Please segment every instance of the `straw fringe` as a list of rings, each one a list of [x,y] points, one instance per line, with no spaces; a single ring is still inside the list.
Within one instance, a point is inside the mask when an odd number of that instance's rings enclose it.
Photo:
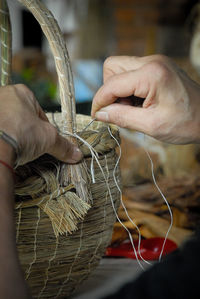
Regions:
[[[71,180],[66,172],[60,177],[60,173],[62,170],[62,164],[51,157],[47,155],[33,162],[18,168],[17,172],[19,181],[16,185],[16,195],[20,196],[20,200],[16,202],[15,209],[27,208],[37,206],[41,208],[48,216],[50,218],[55,236],[58,237],[59,234],[70,233],[70,234],[76,230],[78,222],[84,218],[91,206],[92,198],[89,193],[85,193],[85,189],[81,190],[77,190],[77,186],[84,186],[90,180],[89,188],[92,184],[91,179],[91,175],[86,164],[86,161],[82,162],[82,167],[77,170],[76,165],[68,165],[69,169],[71,166],[71,171],[78,171],[74,177],[77,178],[76,185],[70,183]],[[97,122],[95,122],[89,132],[78,133],[85,141],[91,145],[98,154],[102,154],[111,150],[116,146],[116,142],[111,139],[106,126]],[[56,126],[62,126],[62,120],[58,112],[54,115],[48,114],[50,121],[53,121]],[[85,157],[89,156],[88,147],[81,141],[79,141],[81,149]],[[78,122],[82,123],[83,128],[90,118],[79,115],[77,116]],[[87,173],[88,180],[84,181],[82,173],[79,172],[80,169]],[[119,138],[118,132],[114,126],[111,129],[113,134],[118,138]],[[95,173],[95,179],[98,179]],[[82,193],[81,197],[78,195]]]
[[[70,233],[71,233],[76,230],[77,230],[77,225],[79,220],[83,220],[86,214],[90,207],[91,206],[84,201],[79,198],[75,193],[71,192],[67,192],[65,195],[61,196],[60,195],[58,200],[49,200],[45,203],[43,202],[39,204],[39,206],[49,217],[51,221],[55,236],[58,237],[59,234]]]
[[[75,99],[74,92],[73,77],[69,57],[64,38],[58,25],[51,12],[45,7],[41,1],[37,0],[18,0],[31,11],[37,20],[41,27],[48,41],[55,60],[55,64],[58,76],[61,104],[63,124],[61,130],[65,132],[66,130],[73,134],[76,130],[76,122]],[[70,166],[63,164],[60,171],[60,181],[63,186],[67,186],[72,183],[75,187],[77,196],[83,200],[88,204],[92,199],[90,187],[90,178],[88,175],[85,162],[84,161],[76,165]],[[69,140],[76,144],[77,142],[76,138],[69,136]]]
[[[64,39],[57,23],[50,11],[38,0],[17,0],[28,8],[38,21],[49,42],[54,57],[59,83],[62,113],[48,118],[60,129],[64,136],[68,135],[69,140],[79,145],[84,154],[85,159],[77,165],[66,165],[46,155],[31,163],[16,169],[17,182],[16,187],[16,202],[15,209],[17,246],[20,262],[31,290],[32,298],[67,298],[75,289],[80,282],[86,279],[92,270],[98,265],[99,261],[110,241],[115,217],[112,205],[117,209],[119,205],[119,192],[112,176],[117,159],[115,151],[116,144],[112,138],[108,135],[107,126],[99,122],[93,122],[88,131],[81,132],[86,125],[92,120],[88,117],[80,116],[76,119],[75,102],[72,71]],[[5,84],[10,83],[11,55],[10,33],[8,27],[1,27],[2,57],[1,73]],[[0,20],[4,23],[9,21],[9,13],[7,9],[6,0],[1,0],[1,4],[5,5],[6,11]],[[110,126],[113,136],[118,139],[118,133],[117,128]],[[118,166],[115,173],[117,182],[121,179]],[[106,176],[102,172],[105,168]],[[9,34],[5,35],[7,30]]]
[[[47,176],[45,168],[54,172],[54,178],[58,178],[59,162],[48,156],[44,156],[43,158],[17,169],[17,176],[18,180],[16,193],[23,194],[22,188],[24,184],[27,191],[27,183],[32,173],[33,180],[36,179],[37,184],[32,183],[32,187],[39,186],[40,197],[37,197],[37,190],[32,190],[31,192],[33,199],[30,199],[27,193],[16,198],[16,207],[15,212],[17,225],[16,227],[18,240],[17,245],[21,264],[23,269],[26,274],[33,298],[67,298],[74,291],[81,281],[85,280],[88,276],[96,267],[99,261],[110,241],[115,217],[108,194],[108,188],[102,175],[102,173],[96,161],[93,163],[95,178],[95,183],[91,183],[90,187],[93,200],[91,206],[84,218],[79,220],[77,224],[78,229],[71,234],[60,234],[56,238],[54,229],[49,217],[37,204],[33,206],[35,199],[38,204],[46,188],[43,177],[41,178],[42,172],[46,173],[44,176],[47,182]],[[117,159],[114,147],[113,149],[104,154],[99,156],[99,162],[105,173],[116,210],[119,205],[119,192],[113,179],[113,169]],[[60,186],[60,192],[67,192],[72,192],[74,196],[74,185],[70,185],[66,187]],[[90,170],[92,158],[88,156],[85,160],[88,173],[91,176]],[[120,180],[119,167],[116,170],[116,180]],[[84,127],[82,116],[78,121]],[[49,193],[42,203],[44,204],[51,194]],[[58,180],[53,183],[56,191]],[[55,199],[59,202],[63,195],[63,193],[59,197]],[[48,184],[48,190],[50,191],[52,186]],[[59,214],[61,220],[64,211]],[[67,199],[67,204],[70,204],[69,199]],[[115,136],[118,135],[117,129]],[[59,227],[59,221],[56,226]],[[40,214],[37,209],[41,210]]]
[[[54,173],[51,168],[50,170],[42,168],[47,164],[41,160],[39,163],[40,166],[37,169],[38,174],[39,172],[40,177],[33,176],[23,181],[23,179],[16,184],[15,195],[20,196],[20,200],[16,202],[15,209],[28,208],[36,206],[40,207],[49,217],[51,221],[54,232],[56,237],[60,234],[71,233],[77,229],[78,221],[82,220],[86,214],[90,207],[90,206],[85,200],[78,197],[75,193],[70,191],[75,190],[74,184],[70,184],[66,187],[61,187],[58,181],[57,169],[56,167]],[[27,175],[27,171],[29,172],[32,167],[32,163],[25,166],[25,175]],[[17,170],[18,178],[24,170],[23,166]],[[36,167],[35,163],[33,167]],[[46,193],[48,190],[48,194]],[[50,157],[47,158],[51,159]]]
[[[26,201],[17,202],[15,205],[15,209],[28,208],[36,206],[40,207],[49,217],[51,221],[54,232],[56,237],[60,234],[71,233],[77,229],[78,220],[82,220],[91,206],[81,199],[73,192],[67,191],[70,189],[74,189],[74,185],[69,185],[69,186],[55,190],[51,195],[45,195],[41,197],[34,199]],[[23,192],[23,188],[20,188],[20,192],[16,190],[16,193],[23,195],[29,195]]]

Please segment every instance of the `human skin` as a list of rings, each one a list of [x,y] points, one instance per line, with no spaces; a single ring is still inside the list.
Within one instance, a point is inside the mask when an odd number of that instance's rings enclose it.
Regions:
[[[15,241],[15,237],[14,208],[14,181],[12,172],[6,167],[0,163],[0,206],[1,204],[0,213],[0,228],[1,226],[0,235],[0,298],[9,299],[24,299],[31,298],[20,267],[17,252]],[[0,159],[2,160],[11,166],[13,166],[15,161],[15,152],[13,148],[0,139]]]
[[[200,143],[200,86],[192,80],[167,57],[160,55],[153,55],[145,57],[138,57],[122,56],[110,57],[105,61],[103,70],[104,84],[97,92],[93,99],[91,115],[98,120],[115,124],[121,127],[127,128],[139,131],[149,135],[161,141],[177,144]],[[142,107],[134,107],[128,97],[133,95],[141,98]]]
[[[82,154],[79,149],[66,139],[59,135],[55,127],[51,124],[49,122],[44,112],[32,93],[25,85],[19,84],[17,85],[12,85],[4,87],[0,87],[0,129],[9,135],[17,141],[19,154],[17,161],[17,163],[21,165],[33,160],[45,153],[50,154],[62,161],[69,163],[76,163],[82,158]]]
[[[18,157],[13,147],[0,138],[0,159],[13,168],[16,163],[16,158],[19,165],[31,161],[45,153],[51,154],[58,159],[70,163],[76,163],[83,157],[78,148],[58,134],[57,130],[49,123],[44,113],[30,90],[25,85],[14,85],[0,88],[0,129],[16,140],[19,146]],[[0,162],[0,240],[0,298],[7,299],[26,299],[31,298],[29,291],[24,279],[22,271],[20,267],[15,241],[14,202],[14,179],[12,171]]]

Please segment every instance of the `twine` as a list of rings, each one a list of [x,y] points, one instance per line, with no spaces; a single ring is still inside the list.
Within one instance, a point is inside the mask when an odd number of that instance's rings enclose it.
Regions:
[[[1,54],[1,86],[3,86],[7,85],[11,83],[11,71],[12,51],[12,43],[11,28],[11,24],[10,19],[8,6],[6,1],[5,0],[1,0],[0,3],[0,16],[1,20],[0,31]]]
[[[70,226],[71,235],[69,231],[69,222],[65,225],[68,221],[64,212],[67,208],[62,206],[63,196],[67,204],[71,206],[68,195],[75,192],[75,185],[71,184],[62,187],[60,175],[62,164],[51,157],[46,155],[33,162],[23,166],[18,167],[16,171],[17,177],[16,191],[17,199],[15,208],[16,214],[16,236],[18,243],[18,249],[21,262],[34,298],[43,298],[48,297],[49,292],[55,298],[59,298],[66,297],[77,286],[78,282],[84,280],[97,265],[99,261],[110,241],[115,215],[109,198],[111,193],[114,207],[118,207],[119,193],[112,177],[113,168],[116,163],[117,159],[115,152],[116,143],[111,137],[105,124],[98,122],[93,123],[88,132],[83,132],[83,137],[81,134],[82,129],[91,119],[86,116],[77,116],[78,129],[80,130],[80,136],[79,140],[81,150],[86,153],[85,163],[87,164],[87,168],[88,174],[91,178],[89,187],[92,194],[92,200],[89,205],[81,198],[81,202],[90,206],[82,218],[77,218],[77,222],[73,221],[77,228]],[[52,122],[61,128],[60,132],[62,131],[64,122],[59,113],[47,115]],[[62,277],[58,283],[56,288],[51,289],[52,273],[57,273],[54,276],[54,282],[57,276]],[[115,126],[111,126],[111,130],[116,139],[119,140],[118,130]],[[51,203],[60,203],[60,209],[51,209]],[[119,168],[117,167],[116,174],[118,182],[119,179]],[[47,212],[47,207],[52,211],[54,211],[54,215]],[[56,264],[62,261],[60,267]],[[74,216],[76,210],[73,207]],[[57,229],[54,228],[56,222]],[[37,276],[36,268],[39,272]],[[105,173],[103,178],[102,171]],[[40,218],[39,214],[38,209],[40,209]],[[95,135],[99,134],[100,138]],[[47,252],[45,248],[49,248]],[[103,154],[103,147],[105,151]],[[108,193],[108,186],[110,190]]]
[[[116,144],[112,141],[103,127],[98,131],[100,125],[97,121],[96,135],[86,132],[80,137],[92,146],[90,148],[83,143],[84,161],[76,165],[65,165],[49,156],[45,156],[22,167],[17,167],[16,204],[15,214],[16,220],[16,238],[20,262],[32,293],[33,298],[46,298],[67,297],[76,287],[78,282],[87,278],[89,274],[97,265],[110,241],[115,217],[111,205],[107,199],[107,187],[102,179],[102,174],[98,166],[105,167],[111,173],[117,157],[115,151]],[[76,125],[76,118],[73,79],[70,62],[65,43],[58,25],[53,16],[39,0],[18,0],[31,11],[38,21],[49,42],[55,61],[59,84],[62,110],[62,127],[72,134],[77,134],[79,124]],[[113,180],[106,183],[109,184],[110,192],[116,207],[118,207],[119,193]],[[10,77],[9,71],[10,61],[3,55],[1,76]],[[1,38],[3,48],[11,56],[11,50],[7,40]],[[5,37],[9,30],[4,26],[1,32]],[[76,143],[78,139],[71,136],[70,140]],[[7,22],[9,15],[7,10],[4,14]],[[118,133],[116,129],[112,128],[115,132],[117,138]],[[2,0],[1,4],[7,1]]]

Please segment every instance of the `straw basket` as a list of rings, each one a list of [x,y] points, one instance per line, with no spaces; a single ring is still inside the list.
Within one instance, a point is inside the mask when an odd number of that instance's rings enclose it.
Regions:
[[[34,161],[16,169],[17,176],[15,213],[16,225],[16,238],[20,261],[27,281],[32,293],[33,298],[67,298],[82,281],[86,279],[98,263],[110,241],[113,225],[115,221],[115,214],[112,207],[118,208],[119,202],[119,193],[116,182],[119,184],[119,168],[115,167],[117,159],[115,151],[116,142],[119,138],[117,128],[98,122],[92,123],[87,130],[83,130],[90,121],[90,117],[75,114],[75,105],[72,74],[68,55],[62,35],[58,26],[51,13],[37,0],[21,0],[20,2],[30,10],[39,22],[49,42],[55,61],[59,82],[62,113],[48,114],[49,120],[60,130],[60,134],[67,137],[73,142],[78,143],[84,155],[83,161],[76,165],[66,165],[56,160],[49,155],[45,155]],[[11,62],[9,28],[9,16],[6,1],[1,1],[1,19],[2,23],[1,38],[1,52],[3,56],[1,76],[1,84],[5,85],[9,83],[10,66]]]

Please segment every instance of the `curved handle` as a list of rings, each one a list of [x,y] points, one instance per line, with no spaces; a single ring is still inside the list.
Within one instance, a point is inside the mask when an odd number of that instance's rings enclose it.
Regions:
[[[62,115],[65,125],[64,129],[65,129],[71,133],[74,133],[76,130],[76,118],[75,99],[74,90],[73,77],[68,52],[66,48],[65,41],[62,34],[57,22],[51,12],[38,0],[17,0],[21,3],[28,8],[37,20],[41,27],[43,32],[48,40],[50,47],[54,57],[58,77],[59,85],[59,89],[61,101]]]
[[[6,85],[11,84],[11,70],[12,50],[12,43],[11,28],[9,11],[8,6],[6,0],[1,0],[0,3],[0,18],[1,22],[0,31],[1,51],[1,86],[5,86]]]

